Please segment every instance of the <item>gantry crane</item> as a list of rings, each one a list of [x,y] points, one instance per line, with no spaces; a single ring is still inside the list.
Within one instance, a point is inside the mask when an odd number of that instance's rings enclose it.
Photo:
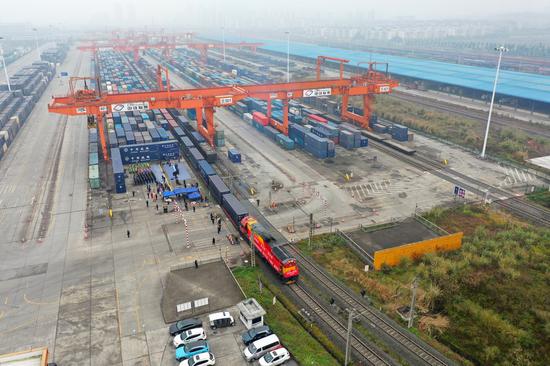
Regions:
[[[104,159],[108,160],[108,155],[103,120],[104,113],[167,108],[186,109],[196,109],[197,129],[214,148],[214,108],[231,106],[244,99],[250,97],[267,101],[268,117],[271,113],[271,100],[276,99],[283,100],[283,119],[282,124],[270,118],[270,124],[282,133],[288,136],[288,100],[307,97],[342,95],[341,115],[343,119],[353,121],[365,128],[369,128],[370,106],[370,95],[391,93],[394,88],[398,86],[398,82],[390,78],[387,74],[375,70],[377,63],[370,63],[366,73],[344,79],[343,72],[339,78],[333,79],[284,83],[253,85],[237,85],[206,88],[175,90],[170,89],[168,69],[159,65],[157,71],[158,90],[119,94],[103,94],[100,89],[94,90],[88,89],[84,92],[76,89],[76,82],[94,80],[96,85],[100,85],[99,79],[89,78],[70,78],[70,95],[62,97],[54,97],[48,106],[49,112],[66,115],[92,115],[96,117]],[[347,104],[350,96],[363,96],[364,114],[360,115],[347,110]],[[166,86],[161,82],[164,74],[166,79]],[[206,120],[204,125],[203,114]],[[321,75],[319,69],[317,75]]]

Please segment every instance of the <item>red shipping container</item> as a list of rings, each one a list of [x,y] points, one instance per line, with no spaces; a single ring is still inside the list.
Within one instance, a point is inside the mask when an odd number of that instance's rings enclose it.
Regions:
[[[309,116],[308,114],[308,119],[321,123],[327,124],[328,122],[329,121],[324,118],[314,114],[310,114]]]
[[[254,112],[253,115],[253,120],[263,125],[263,126],[267,126],[269,121],[267,116],[264,114],[260,112]]]

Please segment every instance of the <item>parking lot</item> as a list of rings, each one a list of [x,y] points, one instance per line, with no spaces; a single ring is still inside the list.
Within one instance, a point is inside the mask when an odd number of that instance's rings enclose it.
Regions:
[[[241,334],[248,330],[238,318],[238,311],[236,305],[227,309],[235,319],[235,325],[231,327],[221,328],[212,331],[208,326],[208,314],[197,317],[203,321],[203,326],[207,335],[207,340],[210,351],[216,358],[216,365],[229,366],[259,365],[258,361],[249,364],[243,357],[243,350],[245,347],[241,339]],[[164,366],[174,366],[179,364],[175,358],[175,348],[172,343],[173,339],[169,334],[168,326],[150,335],[156,339],[147,339],[150,353],[160,355],[160,359],[154,363]],[[298,365],[295,361],[290,360],[284,365],[293,366]]]

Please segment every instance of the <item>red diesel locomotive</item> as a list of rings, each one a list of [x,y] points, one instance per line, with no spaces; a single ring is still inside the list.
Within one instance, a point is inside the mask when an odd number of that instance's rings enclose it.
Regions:
[[[254,218],[250,216],[246,216],[241,219],[239,229],[241,233],[258,251],[262,256],[280,276],[286,284],[290,284],[296,282],[299,274],[299,270],[295,259],[291,257],[276,244],[280,244],[276,240],[265,227]]]

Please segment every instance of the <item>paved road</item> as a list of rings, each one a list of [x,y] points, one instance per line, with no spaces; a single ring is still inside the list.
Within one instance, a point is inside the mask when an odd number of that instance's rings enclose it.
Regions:
[[[11,76],[24,67],[29,65],[36,61],[40,61],[40,52],[45,49],[52,47],[55,44],[51,43],[47,43],[39,47],[38,50],[33,50],[30,52],[11,63],[7,67],[9,76]],[[2,63],[0,61],[0,84],[5,84],[5,76]]]
[[[61,285],[63,278],[63,266],[68,243],[74,243],[81,239],[86,205],[87,150],[79,147],[87,145],[86,124],[82,118],[76,118],[67,123],[67,119],[47,112],[47,103],[52,94],[63,94],[67,89],[66,83],[55,78],[50,84],[5,156],[0,162],[0,245],[3,254],[0,263],[0,352],[10,352],[29,347],[52,346],[56,330]],[[81,56],[73,50],[62,67],[75,72],[80,66]],[[83,62],[82,69],[89,68],[89,63]]]

